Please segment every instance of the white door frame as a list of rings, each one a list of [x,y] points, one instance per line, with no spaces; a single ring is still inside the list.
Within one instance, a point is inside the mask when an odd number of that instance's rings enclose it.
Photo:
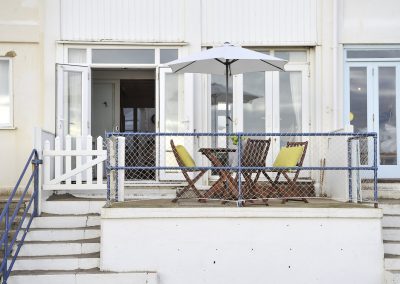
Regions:
[[[82,103],[81,101],[82,109],[82,117],[81,124],[82,122],[81,136],[85,137],[90,134],[91,126],[91,118],[89,114],[91,113],[91,100],[90,96],[91,90],[91,84],[89,84],[90,78],[90,67],[86,66],[75,65],[61,64],[56,64],[57,72],[57,92],[56,107],[57,111],[56,124],[56,135],[61,137],[61,143],[63,146],[63,141],[66,135],[68,134],[64,128],[64,121],[65,117],[64,110],[64,85],[65,85],[63,73],[66,72],[77,72],[81,73],[82,79]]]
[[[345,96],[344,113],[345,115],[344,120],[345,124],[350,124],[349,116],[350,110],[350,67],[365,67],[367,70],[367,132],[376,132],[378,136],[377,162],[378,166],[378,178],[397,178],[400,171],[400,115],[400,62],[384,62],[358,61],[356,62],[346,62],[344,73],[345,82],[344,87]],[[396,67],[396,131],[397,153],[397,165],[380,165],[379,128],[379,67]],[[369,152],[369,164],[372,165],[373,157],[373,145],[371,141],[369,144],[370,151]]]

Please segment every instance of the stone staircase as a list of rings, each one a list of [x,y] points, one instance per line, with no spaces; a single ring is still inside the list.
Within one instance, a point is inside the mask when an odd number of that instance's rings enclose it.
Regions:
[[[71,283],[75,284],[92,283],[100,284],[105,283],[116,283],[120,284],[131,283],[156,283],[156,273],[146,272],[137,272],[117,273],[100,271],[100,208],[105,204],[104,200],[73,200],[61,201],[47,201],[43,203],[41,216],[34,219],[13,268],[8,284],[28,283],[32,284],[47,283]],[[19,241],[21,236],[17,236]]]
[[[379,207],[383,209],[382,231],[382,235],[384,244],[384,248],[385,256],[384,254],[385,272],[385,283],[400,283],[400,199],[383,199],[379,201]]]

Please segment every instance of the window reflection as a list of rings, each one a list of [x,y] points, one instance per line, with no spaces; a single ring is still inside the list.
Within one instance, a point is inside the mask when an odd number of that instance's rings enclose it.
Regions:
[[[265,72],[256,72],[254,73],[249,73],[243,74],[243,128],[244,132],[259,132],[261,133],[266,132],[265,129]]]
[[[397,148],[396,125],[396,71],[395,67],[379,67],[379,127],[380,161],[380,165],[397,165]]]
[[[222,75],[212,75],[211,78],[211,132],[224,133],[226,132],[226,77]],[[228,98],[229,132],[233,132],[232,122],[233,118],[232,111],[232,104],[233,100],[232,89],[232,76],[229,76],[229,83]],[[221,136],[213,138],[212,143],[212,147],[225,147],[226,143],[225,136]]]
[[[350,112],[349,116],[350,124],[354,126],[354,132],[367,132],[367,67],[350,67]]]
[[[279,91],[280,113],[280,133],[294,133],[302,131],[302,85],[301,72],[297,71],[292,72],[279,72]],[[294,137],[281,137],[281,146],[284,146],[291,139]]]
[[[82,76],[80,72],[65,71],[64,74],[64,82],[69,82],[64,85],[64,113],[66,116],[64,119],[64,129],[66,129],[68,134],[74,137],[82,135],[81,130],[82,132]]]

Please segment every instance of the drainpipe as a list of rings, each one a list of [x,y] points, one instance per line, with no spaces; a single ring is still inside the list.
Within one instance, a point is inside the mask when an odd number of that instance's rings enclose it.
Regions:
[[[333,32],[332,41],[332,46],[333,74],[332,78],[333,88],[333,104],[332,108],[333,114],[333,128],[334,130],[338,129],[338,61],[337,63],[338,55],[338,0],[333,0],[333,19],[332,23],[333,27],[332,32]]]

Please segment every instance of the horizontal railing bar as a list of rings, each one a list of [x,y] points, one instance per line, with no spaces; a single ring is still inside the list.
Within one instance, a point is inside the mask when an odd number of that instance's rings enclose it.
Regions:
[[[375,170],[377,167],[233,167],[225,166],[217,167],[219,166],[211,167],[185,167],[153,166],[127,166],[123,167],[111,166],[107,166],[107,170],[236,170],[236,171],[240,170],[244,171],[245,170],[264,170],[268,171],[279,170]]]
[[[378,133],[374,132],[357,133],[347,132],[337,132],[339,133],[331,132],[320,132],[298,133],[263,133],[241,132],[222,133],[200,132],[188,133],[172,132],[170,133],[160,132],[106,132],[106,137],[115,136],[234,136],[238,135],[243,136],[283,136],[281,137],[288,136],[349,136],[372,137],[376,137]]]
[[[43,153],[44,158],[46,156],[99,156],[106,155],[106,150],[44,150]]]

